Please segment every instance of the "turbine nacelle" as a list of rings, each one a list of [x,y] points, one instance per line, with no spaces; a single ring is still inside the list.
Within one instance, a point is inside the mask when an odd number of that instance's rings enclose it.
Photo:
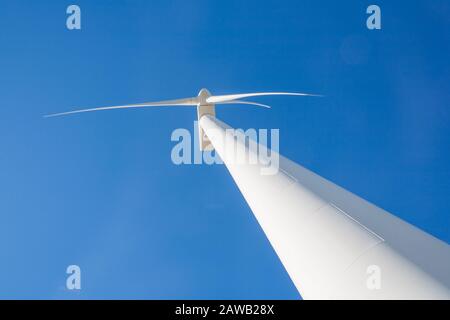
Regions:
[[[200,120],[202,116],[206,115],[210,115],[215,117],[215,104],[209,103],[208,104],[207,99],[211,97],[210,93],[207,89],[203,88],[199,91],[198,97],[197,114],[198,119],[197,123],[199,142],[199,146],[201,151],[210,151],[214,149],[212,144],[208,137],[200,125]]]

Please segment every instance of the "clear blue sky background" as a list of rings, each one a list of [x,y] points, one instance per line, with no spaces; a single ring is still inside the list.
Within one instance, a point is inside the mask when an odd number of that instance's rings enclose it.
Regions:
[[[82,9],[82,31],[68,31],[65,26],[68,1],[1,1],[0,11],[0,298],[278,298],[295,299],[300,297],[224,166],[175,166],[170,162],[171,132],[176,128],[192,128],[196,115],[195,109],[125,110],[46,119],[41,115],[83,107],[99,106],[192,96],[203,86],[218,94],[254,91],[280,90],[322,93],[326,99],[275,97],[260,100],[276,106],[271,111],[254,108],[218,107],[218,116],[235,127],[280,128],[281,152],[295,161],[447,242],[450,238],[450,95],[450,6],[448,1],[376,1],[382,10],[382,31],[369,31],[365,25],[368,1],[143,1],[75,1]],[[66,266],[77,263],[82,269],[82,292],[65,290]]]

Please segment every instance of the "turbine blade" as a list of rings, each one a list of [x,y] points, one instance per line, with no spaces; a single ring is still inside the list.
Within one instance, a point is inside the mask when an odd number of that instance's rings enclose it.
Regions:
[[[46,117],[53,117],[74,114],[79,113],[99,111],[106,110],[120,109],[137,108],[151,107],[166,106],[195,106],[198,104],[198,100],[197,96],[192,98],[180,99],[145,103],[124,105],[92,108],[76,110],[53,114],[43,116]]]
[[[224,95],[210,96],[205,100],[209,103],[218,103],[232,100],[236,100],[249,97],[263,96],[280,95],[302,96],[319,96],[321,95],[303,93],[281,92],[262,92],[258,93],[246,93],[242,94]]]
[[[252,105],[271,109],[271,106],[255,102],[239,100],[229,100],[231,101],[220,102],[216,104],[241,104]]]

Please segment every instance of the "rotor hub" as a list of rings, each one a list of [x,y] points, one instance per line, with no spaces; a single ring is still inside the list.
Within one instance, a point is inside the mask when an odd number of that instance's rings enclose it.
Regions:
[[[211,94],[206,88],[202,88],[199,92],[198,95],[199,105],[206,105],[209,103],[205,100],[211,96]]]

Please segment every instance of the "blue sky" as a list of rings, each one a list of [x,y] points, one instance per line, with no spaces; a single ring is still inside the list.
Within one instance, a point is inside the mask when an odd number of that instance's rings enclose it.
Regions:
[[[448,1],[376,1],[382,11],[382,30],[370,31],[365,27],[367,1],[150,1],[75,1],[82,9],[82,31],[66,30],[66,8],[73,2],[3,0],[0,9],[0,148],[0,298],[197,298],[298,299],[299,295],[224,166],[174,166],[170,159],[172,131],[177,128],[192,128],[196,109],[126,110],[44,119],[41,115],[83,107],[99,106],[192,96],[204,87],[217,94],[254,91],[286,90],[325,94],[325,98],[270,97],[259,100],[275,106],[272,110],[219,106],[216,115],[234,127],[280,128],[280,150],[284,155],[441,239],[449,243],[450,179],[450,36],[450,6]],[[82,271],[82,291],[75,292],[65,289],[66,269],[69,264],[78,264]]]

